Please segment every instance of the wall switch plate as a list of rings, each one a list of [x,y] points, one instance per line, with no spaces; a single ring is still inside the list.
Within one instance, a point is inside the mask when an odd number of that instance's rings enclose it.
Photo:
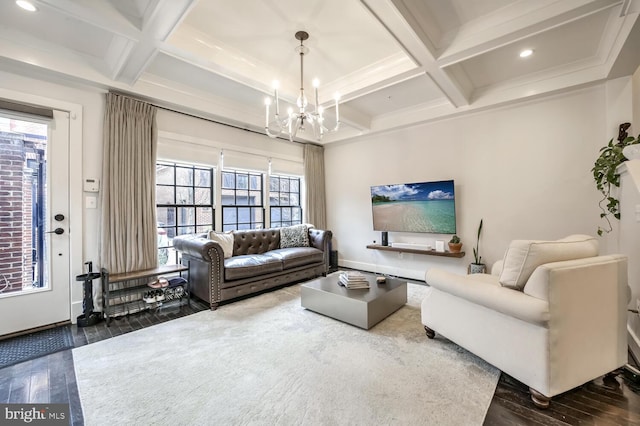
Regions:
[[[85,208],[90,209],[96,209],[97,207],[97,197],[93,196],[86,196],[85,199]]]

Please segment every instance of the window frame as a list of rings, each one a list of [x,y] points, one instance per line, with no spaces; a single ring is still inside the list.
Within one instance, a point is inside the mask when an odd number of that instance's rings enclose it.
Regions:
[[[254,229],[265,229],[265,176],[263,172],[228,168],[221,171],[220,193],[221,221],[222,231]],[[249,221],[240,221],[241,210],[249,209]],[[225,174],[233,175],[233,187],[225,186]],[[251,182],[251,177],[256,177],[260,179],[259,184],[259,189],[252,189]],[[237,193],[247,191],[247,204],[238,204],[238,199],[245,197]],[[226,204],[224,199],[230,190],[233,194],[233,204]],[[246,178],[247,184],[246,188],[238,187],[239,177]],[[235,218],[235,222],[228,222],[225,220],[229,215],[229,211],[234,211],[233,215]],[[251,204],[252,199],[258,199],[260,204]],[[255,216],[254,212],[259,212],[260,219],[254,220]]]
[[[173,250],[175,256],[174,261],[179,264],[181,255],[173,249],[172,240],[177,236],[204,232],[215,228],[215,167],[168,160],[156,160],[156,188],[173,187],[173,203],[159,203],[156,198],[156,229],[164,230],[167,237],[167,245],[158,245],[158,252],[159,264],[162,257]],[[158,166],[169,167],[173,169],[173,184],[163,183],[158,183]],[[188,188],[191,192],[192,203],[177,203],[178,188]],[[160,209],[173,210],[173,225],[164,222],[160,227],[159,216]],[[191,170],[191,181],[190,185],[178,184],[178,172],[181,169]],[[196,171],[206,171],[209,175],[209,184],[205,186],[196,183]],[[209,191],[209,204],[197,203],[197,189]],[[211,209],[211,222],[199,221],[198,209]],[[186,216],[180,209],[192,209],[193,223],[181,224],[179,219]],[[167,259],[164,264],[170,264]],[[158,236],[162,235],[158,231]]]
[[[303,210],[301,205],[302,199],[302,180],[299,176],[283,175],[270,175],[269,200],[269,213],[270,225],[272,228],[276,228],[301,224],[303,223]],[[278,190],[274,192],[271,188],[272,181],[278,179]],[[278,204],[276,205],[272,204],[272,193],[277,193]],[[291,204],[291,194],[297,195],[298,204]],[[275,221],[273,219],[275,210],[280,210],[280,219]],[[283,191],[282,180],[287,180],[289,191]],[[297,181],[297,191],[291,191],[291,181]],[[283,220],[283,212],[288,209],[289,211],[289,220]],[[297,210],[299,219],[293,219],[294,215],[294,210]],[[289,203],[285,204],[281,204],[282,199],[288,199]],[[284,193],[287,197],[282,197]]]

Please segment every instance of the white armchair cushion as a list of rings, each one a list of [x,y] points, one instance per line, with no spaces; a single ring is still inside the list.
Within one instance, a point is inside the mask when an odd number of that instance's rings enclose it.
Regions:
[[[448,271],[432,268],[427,271],[425,278],[428,285],[439,290],[484,307],[492,311],[496,311],[532,324],[546,326],[549,317],[548,301],[530,297],[522,292],[501,287],[496,276],[488,274],[481,274],[459,275]]]
[[[518,240],[512,241],[505,254],[503,266],[500,276],[499,281],[502,286],[518,290],[522,290],[530,276],[537,267],[543,264],[554,262],[598,256],[598,241],[593,237],[586,235],[572,235],[556,241]]]

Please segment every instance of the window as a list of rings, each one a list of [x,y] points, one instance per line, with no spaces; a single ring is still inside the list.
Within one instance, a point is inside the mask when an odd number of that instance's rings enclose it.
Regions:
[[[264,228],[263,185],[263,175],[259,173],[238,171],[223,171],[221,188],[222,224],[223,231],[233,230],[254,229]]]
[[[156,169],[156,191],[158,246],[159,251],[158,255],[159,265],[179,263],[178,254],[172,247],[172,241],[175,236],[180,235],[206,232],[214,228],[213,178],[214,174],[212,168],[166,162],[157,162]]]
[[[270,189],[269,193],[270,201],[270,219],[271,227],[280,227],[293,225],[302,223],[302,210],[300,206],[300,178],[283,176],[270,176]]]

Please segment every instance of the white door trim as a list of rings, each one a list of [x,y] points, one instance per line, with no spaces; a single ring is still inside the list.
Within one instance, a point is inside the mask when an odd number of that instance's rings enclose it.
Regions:
[[[29,104],[36,106],[64,111],[70,113],[69,126],[69,233],[70,255],[70,273],[71,279],[77,275],[83,273],[83,225],[82,180],[83,172],[82,168],[83,160],[82,150],[83,114],[83,109],[82,105],[51,98],[0,88],[0,97],[10,101]],[[83,292],[81,283],[70,282],[70,317],[73,324],[82,312],[82,304]]]

